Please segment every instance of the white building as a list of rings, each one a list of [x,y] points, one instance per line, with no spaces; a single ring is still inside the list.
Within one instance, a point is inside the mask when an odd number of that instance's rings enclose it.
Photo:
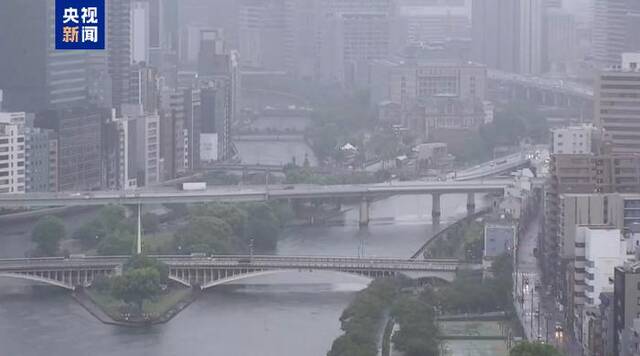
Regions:
[[[149,16],[150,16],[149,1],[134,1],[131,6],[131,53],[133,62],[143,62],[148,63],[149,61],[150,33]]]
[[[589,321],[592,317],[594,309],[600,305],[600,293],[613,291],[613,280],[615,268],[623,265],[625,261],[632,260],[634,256],[632,251],[628,251],[628,246],[620,230],[607,226],[581,226],[577,228],[576,250],[578,250],[581,242],[584,247],[584,303],[575,303],[574,308],[576,319],[576,330],[581,333],[580,337],[582,344],[588,347],[589,343],[589,337],[594,331],[589,329],[593,326]],[[580,258],[576,251],[576,261]]]
[[[129,166],[127,174],[131,177],[136,177],[138,186],[145,186],[155,184],[161,181],[160,174],[160,152],[159,148],[160,138],[160,119],[158,114],[147,114],[143,113],[141,105],[131,105],[125,104],[122,109],[123,117],[127,121],[128,125],[127,133],[128,137]]]
[[[26,119],[26,115],[22,112],[12,113],[4,113],[0,112],[0,194],[5,193],[25,193],[25,144],[24,127]]]
[[[586,299],[586,304],[595,306],[599,305],[600,301],[599,296],[601,292],[613,289],[610,281],[613,277],[615,267],[623,265],[626,260],[633,259],[634,254],[628,254],[627,244],[619,229],[607,228],[578,227],[579,234],[584,234],[584,247],[586,271],[585,281],[586,287],[585,295]]]
[[[635,154],[640,153],[640,112],[638,108],[640,104],[640,53],[624,53],[622,61],[617,60],[617,66],[602,71],[596,76],[595,89],[594,122],[598,128],[605,129],[612,137],[612,150],[613,154],[631,153]]]
[[[592,146],[592,139],[596,131],[595,127],[591,125],[584,125],[580,126],[574,126],[562,128],[557,128],[552,130],[552,154],[587,154],[592,152],[591,148]]]

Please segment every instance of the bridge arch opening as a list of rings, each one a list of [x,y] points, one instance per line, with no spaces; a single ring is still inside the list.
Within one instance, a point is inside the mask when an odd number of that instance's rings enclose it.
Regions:
[[[287,269],[277,269],[275,270],[251,271],[238,273],[222,278],[206,282],[200,284],[200,289],[205,290],[218,286],[231,283],[264,276],[292,274],[299,273],[316,273],[322,275],[319,280],[324,280],[326,275],[327,282],[333,282],[330,275],[337,276],[347,276],[351,278],[356,278],[366,284],[376,278],[384,277],[403,276],[408,278],[422,280],[422,279],[437,280],[442,283],[451,283],[456,277],[449,272],[430,272],[426,274],[418,274],[401,272],[393,273],[361,271],[348,271],[304,269],[297,270]],[[171,279],[183,285],[191,287],[196,284],[189,281],[181,279],[176,276],[170,276]]]
[[[32,275],[21,274],[11,273],[0,273],[0,278],[7,278],[35,282],[42,285],[42,284],[61,288],[72,291],[75,290],[75,287],[61,282],[56,280],[40,277]]]

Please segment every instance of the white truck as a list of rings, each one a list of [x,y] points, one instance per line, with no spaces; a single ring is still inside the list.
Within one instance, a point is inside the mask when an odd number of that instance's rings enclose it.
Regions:
[[[184,182],[186,183],[181,183],[178,185],[178,189],[182,191],[203,191],[207,189],[207,183],[205,182]]]

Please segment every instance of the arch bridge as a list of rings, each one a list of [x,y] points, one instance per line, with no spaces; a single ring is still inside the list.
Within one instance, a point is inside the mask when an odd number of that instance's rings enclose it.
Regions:
[[[463,264],[451,259],[425,260],[335,257],[285,256],[217,256],[205,257],[183,256],[154,256],[169,266],[169,278],[185,286],[206,289],[219,285],[252,277],[288,271],[331,271],[373,278],[388,276],[404,275],[410,278],[435,278],[451,282],[459,270],[480,269],[481,266]],[[72,290],[79,286],[88,287],[98,276],[111,276],[120,274],[128,256],[109,257],[6,259],[0,261],[0,277],[19,278],[48,284]]]

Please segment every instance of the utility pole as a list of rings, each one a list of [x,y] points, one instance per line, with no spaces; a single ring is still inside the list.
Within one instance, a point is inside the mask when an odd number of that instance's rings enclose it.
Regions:
[[[141,203],[138,203],[137,220],[137,242],[136,251],[137,255],[141,255],[142,253],[142,237],[141,210]]]
[[[530,324],[531,336],[532,342],[534,338],[533,331],[533,320],[534,314],[533,316],[534,310],[533,311],[534,303],[534,295],[535,283],[533,287],[530,286],[531,294],[531,304],[530,302],[531,309]]]

